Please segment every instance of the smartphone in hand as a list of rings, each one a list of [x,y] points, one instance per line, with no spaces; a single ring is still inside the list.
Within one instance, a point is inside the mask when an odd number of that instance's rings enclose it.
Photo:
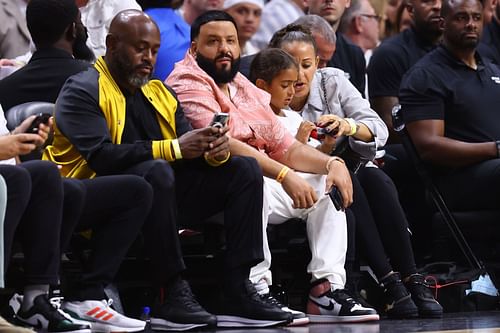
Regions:
[[[35,118],[29,127],[27,128],[26,133],[34,134],[38,134],[39,127],[42,123],[46,125],[48,125],[50,117],[52,116],[51,114],[43,113],[38,113]]]
[[[345,209],[342,196],[337,186],[334,185],[329,193],[329,195],[335,207],[338,211]]]
[[[215,127],[222,128],[226,126],[229,119],[229,114],[227,113],[220,112],[215,114],[210,124],[210,126]]]

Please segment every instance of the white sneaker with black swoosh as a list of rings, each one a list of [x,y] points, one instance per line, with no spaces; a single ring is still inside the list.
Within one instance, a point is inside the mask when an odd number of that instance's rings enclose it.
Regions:
[[[333,290],[329,281],[325,279],[316,281],[311,289],[307,306],[307,314],[311,323],[359,322],[372,321],[379,320],[379,316],[375,310],[371,308],[364,307],[352,298],[345,289],[339,289]]]

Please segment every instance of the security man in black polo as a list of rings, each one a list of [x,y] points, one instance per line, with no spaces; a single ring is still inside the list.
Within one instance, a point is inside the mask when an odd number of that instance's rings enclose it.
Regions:
[[[476,49],[479,42],[483,26],[482,5],[478,0],[444,0],[442,12],[444,20],[444,43],[426,56],[413,67],[403,79],[400,94],[403,118],[410,134],[421,157],[436,168],[438,184],[451,207],[465,209],[477,209],[498,208],[498,199],[500,195],[500,161],[499,156],[500,134],[499,111],[500,99],[500,67],[483,59]]]
[[[371,106],[382,118],[390,130],[390,135],[388,143],[400,142],[393,131],[391,110],[394,105],[398,104],[398,94],[402,77],[414,64],[435,47],[441,38],[442,30],[439,25],[441,5],[441,0],[428,1],[418,0],[411,0],[405,5],[412,18],[412,27],[386,40],[374,51],[367,69],[368,79],[368,88]]]

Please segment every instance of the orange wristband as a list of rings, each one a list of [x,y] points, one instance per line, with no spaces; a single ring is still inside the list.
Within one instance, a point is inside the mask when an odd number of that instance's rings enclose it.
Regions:
[[[287,174],[290,170],[290,168],[286,166],[284,166],[280,171],[277,177],[276,176],[276,180],[278,183],[282,183]]]

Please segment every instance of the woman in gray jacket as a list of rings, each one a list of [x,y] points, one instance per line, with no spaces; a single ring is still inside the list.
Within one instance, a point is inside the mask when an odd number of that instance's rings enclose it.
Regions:
[[[388,176],[370,161],[366,167],[356,168],[356,174],[352,174],[354,191],[353,204],[350,208],[356,218],[356,237],[360,238],[358,243],[379,281],[385,289],[385,312],[391,317],[407,318],[419,316],[424,317],[442,317],[442,308],[434,298],[422,275],[417,274],[416,267],[408,231],[408,223],[399,202],[397,190]],[[335,146],[345,139],[351,150],[364,160],[371,161],[375,158],[376,151],[385,144],[389,133],[384,123],[348,79],[343,71],[335,68],[317,68],[319,60],[315,41],[308,29],[300,25],[291,24],[275,33],[268,47],[280,48],[286,51],[295,58],[299,66],[299,74],[295,87],[295,94],[290,104],[290,108],[301,114],[304,119],[297,132],[297,139],[307,142],[311,133],[322,127],[332,136],[327,134],[320,149],[326,153],[332,153]],[[399,271],[394,273],[391,263]]]

